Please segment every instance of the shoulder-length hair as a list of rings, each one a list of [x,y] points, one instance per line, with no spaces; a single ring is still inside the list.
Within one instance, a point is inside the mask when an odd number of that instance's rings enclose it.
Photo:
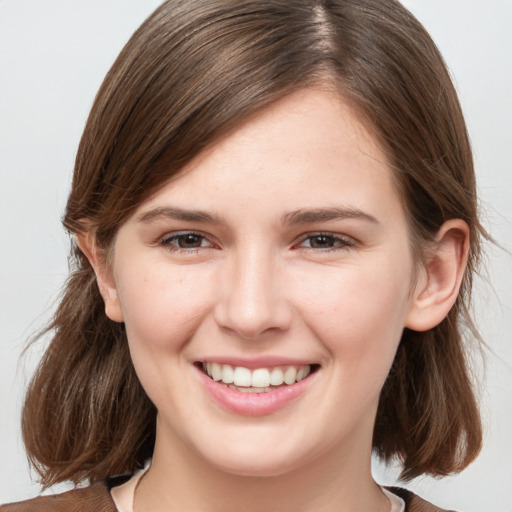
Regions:
[[[144,202],[199,153],[263,107],[300,88],[329,85],[351,104],[377,136],[390,163],[409,220],[411,244],[418,258],[446,219],[461,218],[470,228],[469,263],[456,304],[442,323],[427,332],[404,331],[392,369],[381,393],[373,439],[374,450],[384,461],[398,457],[403,465],[402,478],[409,479],[422,474],[445,475],[465,468],[476,456],[481,446],[481,425],[466,358],[461,325],[472,326],[468,313],[472,276],[478,262],[482,229],[478,219],[472,154],[459,102],[442,57],[424,28],[397,0],[169,0],[162,4],[133,35],[106,76],[93,105],[78,150],[72,186],[63,223],[72,235],[94,228],[99,247],[108,250],[120,225]],[[130,359],[124,326],[107,319],[94,274],[84,254],[74,245],[71,273],[49,330],[53,337],[28,390],[23,415],[23,434],[27,451],[45,486],[70,479],[76,482],[87,479],[93,482],[140,467],[154,444],[156,411],[138,381]]]

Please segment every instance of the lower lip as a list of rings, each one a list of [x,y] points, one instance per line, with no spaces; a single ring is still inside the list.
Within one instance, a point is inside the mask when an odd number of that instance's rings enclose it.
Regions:
[[[285,386],[272,391],[261,393],[254,393],[242,392],[234,390],[221,383],[214,381],[199,369],[197,369],[200,378],[210,397],[221,407],[237,414],[248,416],[259,416],[271,414],[285,407],[296,399],[305,392],[314,379],[316,373],[310,375],[306,378],[294,384]]]

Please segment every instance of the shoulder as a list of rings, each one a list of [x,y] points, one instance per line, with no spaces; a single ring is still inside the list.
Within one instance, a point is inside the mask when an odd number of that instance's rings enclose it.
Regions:
[[[0,506],[0,512],[96,512],[118,512],[108,490],[104,483],[99,483],[88,487],[76,489],[60,494],[39,497],[21,502],[13,503]]]
[[[403,499],[406,505],[406,512],[455,512],[453,511],[448,511],[435,506],[432,504],[424,500],[412,492],[406,489],[395,487],[386,487],[389,491],[395,494]]]

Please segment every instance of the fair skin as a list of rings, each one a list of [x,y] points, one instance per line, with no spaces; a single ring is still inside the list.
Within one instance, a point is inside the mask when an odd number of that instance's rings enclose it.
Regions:
[[[430,329],[443,319],[457,297],[467,252],[467,227],[462,221],[450,220],[441,228],[424,264],[413,261],[407,222],[384,153],[347,104],[332,93],[312,89],[296,92],[267,108],[200,155],[142,206],[119,228],[110,264],[102,263],[91,232],[78,240],[95,268],[109,318],[125,324],[134,365],[143,386],[158,411],[156,443],[152,466],[137,492],[136,510],[219,511],[388,511],[390,503],[373,480],[370,467],[372,436],[379,394],[388,373],[404,327],[420,330]],[[239,390],[228,388],[230,369],[241,367],[239,378],[252,377],[252,390],[264,388],[264,393],[247,393],[247,383],[238,383]],[[285,373],[292,366],[301,378],[273,386],[266,381],[275,369]],[[115,500],[131,508],[129,486],[113,491]],[[209,362],[210,377],[202,368]]]

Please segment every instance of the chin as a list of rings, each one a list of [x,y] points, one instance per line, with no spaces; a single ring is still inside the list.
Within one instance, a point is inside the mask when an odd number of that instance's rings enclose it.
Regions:
[[[221,463],[214,464],[217,469],[234,476],[250,478],[269,478],[278,477],[291,472],[296,469],[299,464],[294,464],[289,461],[277,461],[274,459],[264,460],[262,457],[260,460],[251,464],[243,463],[240,460],[236,461],[222,461]]]
[[[218,450],[213,451],[209,450],[202,453],[203,459],[209,466],[228,474],[242,477],[265,478],[278,477],[297,470],[307,464],[312,457],[308,457],[306,453],[299,454],[296,449],[291,452],[283,447],[276,449],[268,442],[265,447],[260,444],[255,444],[251,445],[246,443],[241,447],[231,445],[228,447],[218,447]]]

